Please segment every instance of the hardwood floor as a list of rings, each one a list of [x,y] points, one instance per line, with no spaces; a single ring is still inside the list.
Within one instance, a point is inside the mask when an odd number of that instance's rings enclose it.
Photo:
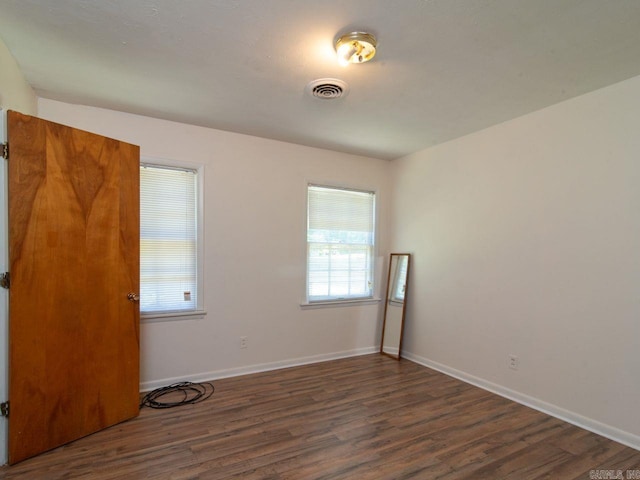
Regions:
[[[559,479],[590,478],[590,471],[621,470],[624,479],[628,469],[640,472],[640,452],[406,360],[398,361],[377,354],[214,381],[216,393],[204,403],[163,410],[143,409],[139,417],[11,467],[0,467],[0,479],[130,479],[301,479]]]

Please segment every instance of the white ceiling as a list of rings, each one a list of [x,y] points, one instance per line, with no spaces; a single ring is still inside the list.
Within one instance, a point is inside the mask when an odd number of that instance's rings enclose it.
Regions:
[[[95,0],[0,0],[0,35],[39,96],[74,103],[90,105],[390,160],[640,74],[640,0]],[[341,67],[336,60],[333,43],[338,34],[361,29],[378,37],[379,51],[371,63]],[[342,79],[351,87],[347,96],[337,100],[319,100],[304,93],[306,84],[323,76]]]

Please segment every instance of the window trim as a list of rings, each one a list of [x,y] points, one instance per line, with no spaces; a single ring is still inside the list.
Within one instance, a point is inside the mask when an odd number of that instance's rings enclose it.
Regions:
[[[197,304],[195,309],[175,311],[158,311],[146,313],[140,311],[140,320],[144,323],[161,322],[178,320],[201,319],[207,314],[204,302],[204,190],[204,179],[205,167],[203,164],[141,155],[140,160],[140,167],[147,166],[152,166],[170,169],[197,171],[196,225],[197,247],[196,251],[197,293]]]
[[[310,302],[303,302],[299,304],[302,310],[312,309],[340,307],[376,304],[380,302],[381,298],[374,296],[372,297],[366,297],[353,299],[333,300],[322,300]]]
[[[379,287],[379,282],[377,277],[378,269],[378,252],[379,236],[378,232],[379,216],[379,193],[377,188],[371,188],[363,186],[355,186],[339,182],[329,181],[318,181],[306,180],[304,187],[304,193],[305,197],[304,208],[304,234],[305,250],[305,276],[303,298],[299,305],[301,309],[305,310],[310,309],[366,305],[379,303],[381,300],[380,296],[376,294]],[[374,195],[373,214],[373,235],[372,266],[371,276],[373,284],[371,295],[366,297],[346,298],[342,299],[336,298],[317,300],[309,300],[308,291],[309,293],[309,276],[308,269],[309,267],[308,240],[309,187],[318,187],[364,193],[370,193]]]

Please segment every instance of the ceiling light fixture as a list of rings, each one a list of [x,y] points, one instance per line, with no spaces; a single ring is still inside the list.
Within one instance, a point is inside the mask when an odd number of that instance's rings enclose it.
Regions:
[[[372,34],[361,32],[352,32],[339,37],[336,43],[336,49],[338,56],[339,62],[344,65],[351,63],[363,63],[372,59],[376,52],[376,39]]]

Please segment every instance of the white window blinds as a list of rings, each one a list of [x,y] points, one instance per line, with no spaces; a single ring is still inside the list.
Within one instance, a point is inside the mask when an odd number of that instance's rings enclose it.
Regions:
[[[150,165],[142,165],[140,172],[140,307],[142,313],[175,312],[195,309],[198,304],[197,293],[197,171]]]
[[[374,219],[375,197],[374,193],[312,185],[308,185],[308,217],[307,240],[308,245],[307,294],[308,302],[372,297],[373,287],[373,262],[375,230]]]

